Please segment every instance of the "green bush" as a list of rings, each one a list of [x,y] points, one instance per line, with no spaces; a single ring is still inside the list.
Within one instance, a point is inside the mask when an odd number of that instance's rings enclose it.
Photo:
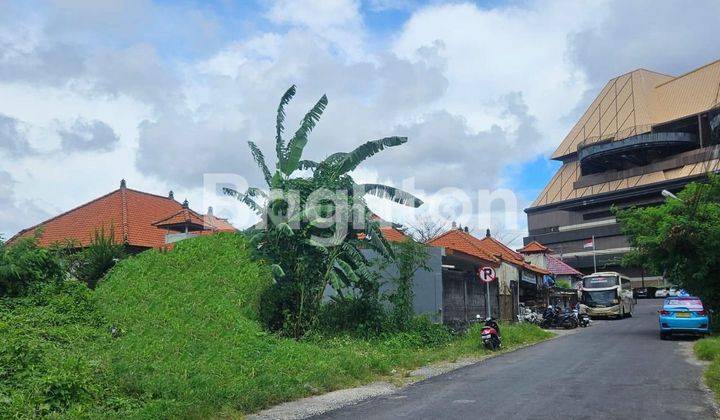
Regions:
[[[21,296],[29,293],[36,288],[40,287],[46,283],[57,283],[63,280],[65,273],[58,255],[52,251],[38,246],[37,237],[21,238],[10,245],[0,242],[0,296]]]
[[[359,297],[334,297],[333,300],[321,306],[316,327],[319,332],[332,335],[343,334],[350,334],[356,337],[367,338],[377,337],[390,327],[389,315],[378,299],[365,296]]]
[[[85,285],[73,280],[68,280],[60,284],[49,283],[36,287],[33,295],[16,298],[4,298],[0,300],[0,400],[0,418],[13,417],[33,417],[64,413],[70,410],[81,414],[102,401],[107,389],[102,382],[102,358],[91,350],[95,345],[110,339],[103,321],[93,303],[91,293]]]

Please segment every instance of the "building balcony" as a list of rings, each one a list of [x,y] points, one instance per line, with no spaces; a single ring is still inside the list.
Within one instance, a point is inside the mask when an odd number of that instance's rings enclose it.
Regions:
[[[636,135],[621,140],[584,143],[578,145],[578,157],[583,175],[598,173],[610,170],[622,170],[646,165],[679,153],[699,147],[698,135],[692,133],[680,132],[654,132]]]

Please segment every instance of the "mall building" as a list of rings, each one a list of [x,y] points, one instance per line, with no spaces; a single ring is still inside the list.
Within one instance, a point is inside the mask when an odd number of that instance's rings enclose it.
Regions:
[[[525,244],[536,241],[550,248],[557,258],[586,274],[593,272],[596,265],[598,271],[618,271],[631,277],[635,286],[663,284],[663,278],[647,276],[639,267],[620,267],[622,256],[630,250],[627,238],[621,234],[620,228],[611,211],[611,205],[621,208],[657,205],[665,200],[661,191],[678,192],[689,182],[701,179],[709,172],[720,169],[720,59],[678,77],[641,69],[616,77],[608,82],[551,156],[563,164],[527,210],[529,235],[524,240]]]

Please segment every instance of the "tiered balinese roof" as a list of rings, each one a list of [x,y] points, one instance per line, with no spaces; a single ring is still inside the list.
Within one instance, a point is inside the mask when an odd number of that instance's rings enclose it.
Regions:
[[[11,242],[19,238],[33,236],[38,229],[41,233],[39,240],[40,246],[49,246],[54,243],[69,240],[82,247],[90,244],[96,231],[102,229],[108,235],[112,229],[117,243],[144,248],[155,248],[164,246],[167,231],[155,223],[164,220],[168,221],[183,218],[184,211],[191,215],[191,219],[197,221],[197,217],[202,220],[206,217],[184,207],[170,196],[161,196],[127,188],[123,179],[120,188],[107,194],[36,225],[21,231],[8,241]],[[214,231],[235,231],[234,227],[225,220],[209,215],[203,222]]]
[[[490,230],[488,229],[485,237],[479,240],[480,243],[486,251],[497,257],[505,261],[523,268],[530,271],[541,274],[551,274],[548,270],[534,265],[526,261],[523,255],[513,250],[490,235]]]
[[[521,248],[516,252],[529,254],[538,253],[546,253],[551,251],[549,248],[543,245],[536,241],[533,241]]]

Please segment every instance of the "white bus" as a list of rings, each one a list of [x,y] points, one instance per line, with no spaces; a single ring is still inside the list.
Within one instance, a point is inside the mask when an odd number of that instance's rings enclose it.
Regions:
[[[614,316],[620,318],[632,316],[632,312],[634,308],[634,301],[632,293],[631,281],[628,277],[616,272],[599,272],[583,277],[582,284],[582,296],[581,301],[587,308],[588,316],[594,317]]]

